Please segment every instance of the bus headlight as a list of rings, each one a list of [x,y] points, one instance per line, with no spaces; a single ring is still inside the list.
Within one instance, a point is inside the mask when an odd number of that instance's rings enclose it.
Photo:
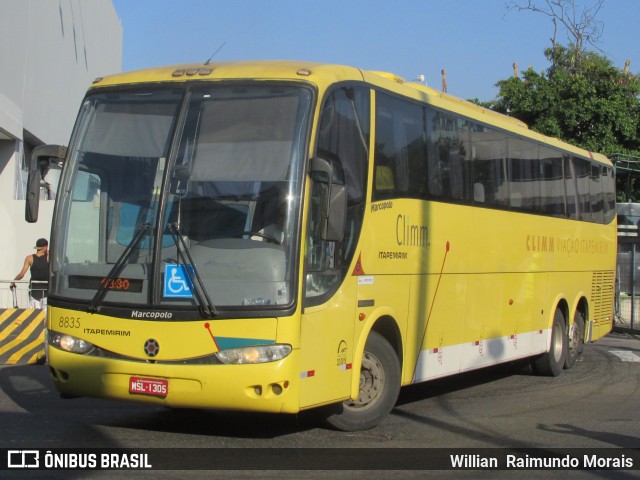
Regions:
[[[216,353],[217,358],[225,364],[253,364],[273,362],[283,359],[291,353],[291,346],[284,344],[277,344],[275,345],[262,345],[247,347],[223,350]]]
[[[75,353],[84,354],[90,352],[94,347],[94,345],[86,341],[70,335],[50,331],[49,336],[48,343],[53,346],[65,351]]]

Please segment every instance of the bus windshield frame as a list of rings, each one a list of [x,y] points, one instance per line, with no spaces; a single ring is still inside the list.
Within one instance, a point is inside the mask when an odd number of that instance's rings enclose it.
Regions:
[[[303,187],[304,170],[315,91],[301,83],[269,82],[230,82],[184,85],[139,86],[90,92],[84,100],[70,145],[55,215],[56,235],[51,254],[52,277],[50,298],[88,306],[88,310],[97,311],[104,307],[170,310],[183,313],[171,317],[186,319],[219,309],[241,312],[291,308],[295,303]]]

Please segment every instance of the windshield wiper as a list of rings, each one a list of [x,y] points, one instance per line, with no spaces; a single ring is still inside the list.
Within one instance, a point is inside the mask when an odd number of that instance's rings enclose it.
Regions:
[[[185,266],[185,270],[193,287],[196,301],[203,316],[211,318],[218,314],[200,276],[191,255],[188,247],[181,234],[180,229],[177,223],[169,223],[168,228],[174,241],[179,259]]]
[[[114,279],[115,279],[119,276],[132,253],[145,234],[151,227],[149,223],[142,224],[133,238],[101,284],[93,298],[89,304],[87,312],[96,313],[100,304],[104,298],[108,290],[108,286],[112,284]]]

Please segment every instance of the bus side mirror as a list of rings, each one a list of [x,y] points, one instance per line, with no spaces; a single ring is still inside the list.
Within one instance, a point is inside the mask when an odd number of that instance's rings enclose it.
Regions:
[[[25,220],[29,223],[34,223],[38,221],[39,204],[41,177],[41,173],[39,169],[33,171],[29,171],[28,175],[25,208]]]
[[[340,241],[343,239],[346,220],[347,201],[346,190],[344,183],[338,175],[332,162],[320,157],[314,157],[311,162],[311,179],[325,187],[325,193],[322,205],[321,218],[320,236],[322,240],[331,241]]]
[[[347,201],[345,185],[338,185],[333,183],[330,190],[329,209],[329,213],[327,219],[326,231],[323,239],[329,241],[340,241],[343,239],[346,220]]]
[[[63,162],[67,152],[67,147],[59,145],[43,145],[45,146],[36,147],[32,152],[28,177],[25,205],[25,220],[30,223],[35,223],[38,219],[40,190],[42,179],[42,171],[40,167],[41,162],[52,158],[57,159],[60,163]]]

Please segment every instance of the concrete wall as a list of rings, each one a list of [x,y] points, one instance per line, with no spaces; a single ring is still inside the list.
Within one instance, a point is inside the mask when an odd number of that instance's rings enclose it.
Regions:
[[[0,239],[0,290],[4,287],[2,281],[13,278],[19,271],[26,255],[32,253],[36,238],[50,236],[53,201],[41,201],[39,220],[35,225],[24,222],[24,201],[20,197],[16,183],[16,170],[21,168],[22,158],[17,152],[23,150],[29,153],[30,149],[41,144],[68,144],[75,119],[85,91],[96,77],[121,71],[122,55],[122,27],[111,0],[0,0],[0,223],[3,229]]]
[[[82,96],[95,77],[121,71],[122,28],[111,0],[0,0],[0,77],[0,92],[22,109],[25,129],[45,143],[67,143]]]

